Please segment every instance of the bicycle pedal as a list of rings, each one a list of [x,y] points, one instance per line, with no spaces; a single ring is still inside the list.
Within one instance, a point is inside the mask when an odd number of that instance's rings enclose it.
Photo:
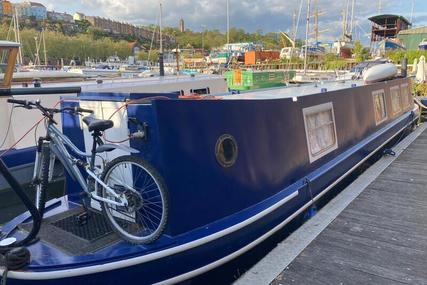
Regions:
[[[80,214],[76,217],[77,219],[77,223],[78,221],[79,226],[83,226],[87,224],[89,219],[90,219],[90,214],[88,212],[84,212]]]

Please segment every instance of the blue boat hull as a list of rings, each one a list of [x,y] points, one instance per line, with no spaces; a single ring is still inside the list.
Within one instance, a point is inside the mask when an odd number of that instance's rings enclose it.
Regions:
[[[390,88],[399,86],[408,88],[407,79],[398,79],[393,81],[366,86],[354,87],[321,95],[299,97],[296,103],[290,98],[277,100],[207,101],[158,100],[151,104],[129,105],[127,109],[128,114],[149,125],[148,141],[131,141],[131,146],[140,149],[144,158],[152,163],[163,176],[168,187],[170,199],[170,218],[164,235],[151,245],[135,246],[122,241],[90,254],[79,256],[70,255],[44,242],[38,242],[28,247],[33,255],[33,261],[29,268],[23,271],[10,273],[9,284],[134,284],[175,283],[199,275],[225,263],[251,249],[282,228],[295,217],[307,209],[334,186],[391,140],[399,136],[417,120],[417,113],[412,103],[400,108],[400,112],[392,112],[391,105]],[[311,106],[321,105],[332,101],[334,105],[339,145],[335,150],[313,162],[309,161],[302,110]],[[213,151],[216,139],[225,132],[232,134],[239,143],[239,158],[232,168],[222,168],[217,162]],[[378,90],[385,90],[388,116],[385,120],[375,123],[372,94]],[[78,200],[81,190],[68,179],[68,200],[64,199],[49,212],[46,217],[65,211]],[[83,135],[76,118],[63,118],[64,130],[82,147]],[[23,216],[2,228],[6,231],[23,221]],[[211,118],[218,111],[223,112],[221,117]],[[118,102],[124,99],[116,96]],[[89,101],[90,97],[80,99]],[[130,126],[131,133],[136,130]]]
[[[258,219],[229,233],[210,232],[210,234],[216,236],[212,241],[190,246],[187,250],[188,244],[182,244],[175,247],[169,247],[165,257],[144,262],[144,256],[132,258],[114,263],[93,268],[88,264],[84,270],[92,273],[79,275],[84,271],[80,268],[58,272],[49,271],[46,276],[68,276],[70,277],[27,281],[9,279],[7,284],[101,284],[151,284],[161,282],[172,283],[179,282],[206,272],[231,260],[251,249],[282,228],[296,216],[312,205],[313,201],[307,199],[305,181],[298,181],[291,186],[279,193],[275,199],[254,207],[246,215],[250,218],[260,216]],[[343,178],[354,168],[407,128],[415,118],[408,112],[405,116],[373,135],[371,139],[356,145],[357,150],[346,156],[340,157],[331,168],[321,170],[325,175],[318,174],[318,179],[310,185],[311,190],[316,192],[315,201],[332,188],[325,185],[333,185]],[[240,217],[231,217],[224,223],[235,226],[243,222]]]

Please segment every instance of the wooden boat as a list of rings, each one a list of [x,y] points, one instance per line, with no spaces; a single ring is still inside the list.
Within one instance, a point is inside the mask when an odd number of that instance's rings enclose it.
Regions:
[[[171,92],[153,98],[153,94],[124,93],[120,94],[84,93],[63,102],[63,106],[79,106],[93,109],[97,117],[114,119],[115,128],[106,131],[106,138],[119,138],[138,129],[129,119],[146,127],[147,136],[142,139],[130,139],[125,144],[142,151],[138,155],[153,165],[163,178],[169,193],[169,219],[162,237],[149,244],[136,246],[117,238],[108,230],[99,230],[99,224],[82,225],[68,224],[82,211],[80,201],[81,191],[72,180],[67,180],[67,195],[50,203],[45,214],[46,221],[36,242],[27,245],[32,257],[31,262],[24,270],[8,272],[8,284],[96,284],[108,281],[112,284],[171,284],[186,280],[215,268],[248,251],[282,228],[295,217],[306,210],[355,169],[417,121],[418,111],[412,100],[411,78],[395,78],[367,85],[363,80],[335,82],[319,85],[314,84],[247,92],[235,95],[179,97]],[[63,131],[83,150],[89,148],[86,128],[81,128],[80,117],[63,115]],[[18,239],[26,228],[21,223],[29,223],[28,214],[23,214],[4,226],[2,231]],[[103,159],[110,159],[116,155],[114,151]]]

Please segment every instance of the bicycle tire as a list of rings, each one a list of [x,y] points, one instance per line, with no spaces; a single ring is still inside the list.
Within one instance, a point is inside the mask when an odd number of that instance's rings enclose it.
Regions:
[[[39,211],[41,218],[43,218],[46,203],[47,195],[49,173],[50,159],[50,151],[49,144],[42,144],[42,150],[40,154],[41,156],[40,175],[38,175],[38,181],[36,181],[35,187],[36,193],[39,192],[39,195],[36,195],[35,203],[36,207]]]
[[[127,198],[129,203],[140,204],[133,209],[130,207],[116,207],[111,205],[106,202],[102,202],[102,211],[113,231],[126,241],[135,244],[148,244],[153,242],[161,236],[166,226],[168,220],[169,204],[168,193],[163,179],[153,166],[143,159],[129,155],[116,158],[107,165],[101,176],[102,181],[112,188],[122,187],[116,191],[124,195],[131,195]],[[117,169],[116,174],[119,170],[119,167],[125,167],[127,172],[121,175],[122,180],[128,181],[132,180],[132,186],[124,185],[126,183],[117,184],[118,179],[112,177],[112,173]],[[106,189],[102,186],[102,197],[109,199]],[[140,183],[139,178],[142,178],[145,174],[143,186],[139,187]],[[129,169],[125,165],[132,166],[131,177],[129,177]],[[156,218],[156,215],[161,212],[161,216]],[[140,172],[138,173],[136,168],[139,168]]]

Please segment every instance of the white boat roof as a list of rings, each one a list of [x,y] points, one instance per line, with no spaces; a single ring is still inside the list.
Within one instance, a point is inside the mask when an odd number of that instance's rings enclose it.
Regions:
[[[111,85],[118,86],[128,87],[141,86],[148,86],[189,82],[204,80],[225,80],[224,77],[217,75],[198,75],[194,76],[186,75],[181,75],[179,76],[151,77],[145,78],[94,78],[87,81],[57,82],[42,82],[42,86],[45,87],[81,86],[83,91],[91,91],[102,90],[104,86],[106,88],[113,86]],[[13,84],[16,88],[21,85],[20,83],[15,83]],[[102,80],[102,83],[98,84],[97,79]]]
[[[15,47],[19,47],[20,45],[19,43],[10,41],[6,41],[0,40],[0,48],[4,48],[7,47],[5,48]]]
[[[295,98],[310,95],[339,90],[353,88],[357,86],[361,86],[366,84],[361,80],[350,80],[346,81],[336,81],[320,83],[315,83],[296,85],[292,85],[284,87],[275,88],[251,91],[244,92],[240,94],[231,95],[222,97],[225,100],[261,100],[272,99]]]

